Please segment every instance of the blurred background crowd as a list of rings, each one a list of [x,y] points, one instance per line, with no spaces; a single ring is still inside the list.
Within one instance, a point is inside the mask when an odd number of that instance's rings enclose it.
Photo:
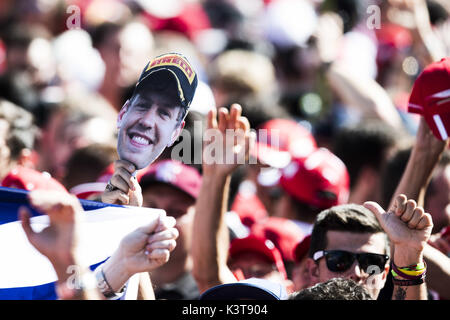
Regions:
[[[32,190],[42,188],[66,190],[84,199],[98,199],[113,171],[112,163],[116,160],[116,121],[118,112],[130,96],[142,69],[151,58],[167,52],[178,52],[187,57],[198,73],[199,83],[184,129],[190,132],[192,146],[202,143],[201,133],[193,129],[195,121],[204,122],[208,110],[239,103],[252,128],[278,129],[281,146],[276,150],[268,146],[257,154],[258,166],[242,166],[232,175],[227,222],[233,238],[242,238],[251,230],[272,240],[281,252],[289,277],[296,277],[289,266],[306,254],[305,243],[294,252],[295,246],[310,233],[317,213],[333,205],[349,202],[360,204],[370,199],[387,207],[407,163],[418,125],[419,116],[407,113],[408,101],[414,81],[426,66],[450,54],[450,2],[446,0],[1,0],[0,5],[0,180],[3,186]],[[160,207],[178,219],[190,212],[198,195],[201,165],[192,161],[186,165],[194,168],[175,169],[179,164],[174,161],[187,155],[172,154],[176,144],[160,157],[165,172],[172,170],[183,175],[170,183],[183,193],[178,195],[168,189],[165,200],[163,189],[153,190],[145,184],[145,177],[161,168],[145,169],[138,175],[142,182],[145,206]],[[433,214],[434,232],[440,240],[450,223],[448,156],[444,156],[435,172],[426,198],[425,209]],[[188,270],[189,247],[187,235],[180,238],[179,251],[171,259]],[[317,148],[309,162],[320,163],[318,172],[306,173],[299,168],[306,166],[304,156]],[[312,187],[323,188],[323,195],[318,198],[307,191]],[[275,219],[262,225],[256,223],[269,216]],[[194,187],[186,188],[186,180],[193,181]]]

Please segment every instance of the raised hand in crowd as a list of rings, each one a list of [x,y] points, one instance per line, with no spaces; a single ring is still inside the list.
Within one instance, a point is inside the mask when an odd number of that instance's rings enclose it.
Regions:
[[[225,221],[225,217],[230,175],[249,155],[250,146],[256,138],[251,133],[247,118],[241,116],[242,107],[233,103],[230,112],[224,108],[219,109],[218,118],[215,110],[208,112],[206,139],[211,141],[205,144],[203,151],[203,175],[201,191],[196,204],[196,213],[194,218],[192,244],[193,266],[193,274],[201,293],[212,286],[238,281],[227,266],[229,239],[228,230]],[[237,138],[225,139],[227,131],[236,135]],[[216,157],[212,159],[212,148],[214,148]]]
[[[432,173],[449,144],[450,139],[444,140],[437,139],[433,134],[423,117],[420,120],[419,127],[416,136],[416,140],[405,170],[392,198],[390,208],[395,204],[395,195],[404,194],[407,198],[416,200],[418,206],[423,206],[428,185],[432,176]],[[449,283],[450,276],[449,269],[445,266],[450,266],[450,259],[439,251],[428,244],[425,244],[424,257],[430,271],[427,277],[427,284],[431,289],[436,290],[441,296],[450,297]]]
[[[124,160],[116,160],[114,164],[114,173],[101,197],[103,203],[138,206],[142,206],[143,200],[141,188],[136,178],[133,174],[136,170],[134,165],[128,161]]]
[[[426,244],[430,237],[433,226],[431,215],[424,212],[423,208],[417,205],[416,201],[407,199],[406,195],[401,194],[396,197],[394,205],[386,212],[380,205],[374,202],[367,202],[363,205],[374,213],[390,240],[394,252],[392,262],[394,269],[398,276],[394,276],[394,299],[402,300],[407,299],[417,299],[426,300],[427,296],[426,287],[423,278],[411,279],[398,272],[395,268],[402,270],[405,268],[414,268],[410,266],[416,266],[423,265],[423,252]]]

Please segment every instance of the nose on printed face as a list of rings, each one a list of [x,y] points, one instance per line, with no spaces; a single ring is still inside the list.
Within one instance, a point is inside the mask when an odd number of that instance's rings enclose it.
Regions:
[[[154,126],[156,123],[156,109],[158,108],[154,107],[151,107],[148,111],[144,113],[142,117],[140,118],[139,123],[143,126],[147,127],[148,128],[154,128]]]

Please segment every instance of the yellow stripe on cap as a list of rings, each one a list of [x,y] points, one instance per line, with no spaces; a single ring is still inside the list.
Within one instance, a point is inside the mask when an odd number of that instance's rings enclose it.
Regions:
[[[174,66],[180,69],[186,76],[191,85],[195,77],[195,73],[193,69],[187,61],[187,60],[179,55],[173,54],[166,54],[161,56],[160,56],[151,62],[147,67],[146,72],[154,68],[162,66]]]

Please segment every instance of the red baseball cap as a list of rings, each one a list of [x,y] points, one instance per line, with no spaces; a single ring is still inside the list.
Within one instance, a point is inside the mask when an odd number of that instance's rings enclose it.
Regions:
[[[175,160],[162,160],[154,163],[147,167],[138,178],[139,183],[143,185],[156,182],[168,184],[186,193],[196,200],[200,192],[201,183],[202,179],[200,173],[194,168]]]
[[[256,222],[250,229],[251,234],[271,240],[282,255],[283,260],[294,261],[293,251],[295,247],[305,236],[301,229],[292,221],[288,219],[280,217],[269,217],[261,221]]]
[[[257,131],[257,141],[255,146],[252,150],[252,155],[258,158],[258,160],[275,168],[283,168],[288,164],[292,157],[305,157],[317,148],[316,141],[310,132],[304,127],[295,121],[287,119],[272,119],[262,124]]]
[[[408,106],[408,111],[412,113],[417,113],[422,115],[435,136],[439,139],[445,140],[449,137],[450,129],[450,58],[447,57],[426,67],[416,80],[411,93]]]
[[[62,191],[67,192],[67,189],[59,182],[56,179],[52,178],[50,174],[46,172],[40,172],[36,170],[29,168],[21,166],[17,166],[10,171],[2,181],[2,186],[6,187],[22,189],[30,191],[35,190],[47,190]]]
[[[285,191],[300,201],[320,209],[324,209],[347,202],[349,194],[349,176],[345,164],[336,156],[327,149],[322,148],[317,149],[306,158],[294,158],[286,168],[282,169],[282,174],[280,180],[280,184]]]
[[[267,239],[254,235],[250,235],[244,238],[236,238],[231,241],[229,249],[229,258],[234,259],[240,254],[246,252],[255,252],[263,255],[270,261],[275,264],[278,271],[282,274],[284,278],[287,278],[287,275],[282,257],[280,252],[275,246],[271,240]]]
[[[443,231],[441,237],[449,237],[450,235],[450,227],[446,227]]]
[[[231,207],[231,211],[236,212],[238,215],[241,221],[245,226],[250,227],[257,221],[266,218],[268,214],[263,204],[259,198],[254,194],[247,194],[239,192],[236,196],[233,202]]]
[[[300,262],[304,257],[308,255],[309,250],[311,241],[311,235],[307,235],[303,240],[296,245],[293,251],[294,261],[296,262]]]

